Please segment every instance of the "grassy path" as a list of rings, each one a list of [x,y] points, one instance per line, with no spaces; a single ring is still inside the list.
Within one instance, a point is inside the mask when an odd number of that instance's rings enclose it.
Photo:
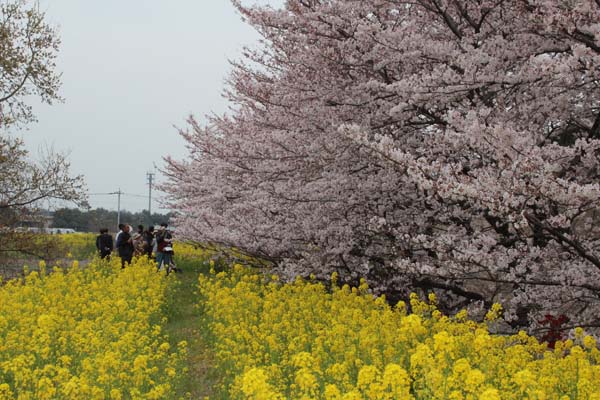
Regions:
[[[183,377],[177,392],[177,398],[192,399],[203,399],[207,396],[212,396],[215,383],[217,378],[212,371],[212,353],[204,341],[201,330],[200,309],[198,305],[199,298],[197,288],[199,274],[208,272],[208,267],[199,261],[192,263],[177,263],[184,271],[175,275],[178,282],[176,290],[172,293],[169,312],[171,317],[164,329],[169,336],[173,345],[183,340],[188,342],[188,356],[187,365],[188,371],[186,375],[182,370]]]

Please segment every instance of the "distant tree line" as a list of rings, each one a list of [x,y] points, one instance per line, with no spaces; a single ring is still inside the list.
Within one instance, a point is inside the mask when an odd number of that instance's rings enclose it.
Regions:
[[[52,228],[72,228],[79,232],[96,232],[103,228],[107,228],[112,232],[117,231],[117,212],[100,208],[88,210],[84,210],[72,208],[62,208],[56,210],[53,214]],[[172,215],[171,213],[164,214],[156,213],[149,214],[146,210],[138,212],[121,211],[121,222],[129,224],[133,226],[142,225],[147,226],[160,224],[162,222],[168,222]]]

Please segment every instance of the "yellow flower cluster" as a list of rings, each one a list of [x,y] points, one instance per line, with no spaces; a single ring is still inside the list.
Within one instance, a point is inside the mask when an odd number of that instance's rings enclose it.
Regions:
[[[176,264],[181,261],[190,263],[197,265],[199,260],[210,263],[210,265],[216,268],[228,268],[229,263],[228,260],[235,260],[246,265],[269,266],[269,262],[255,258],[245,254],[237,249],[228,247],[224,247],[217,245],[206,244],[191,242],[175,242],[174,249]]]
[[[74,233],[72,234],[66,234],[54,235],[62,246],[61,246],[65,255],[73,258],[80,259],[87,258],[96,253],[96,248],[95,246],[97,233]]]
[[[205,260],[209,258],[214,254],[214,250],[197,245],[193,243],[187,242],[175,242],[173,247],[175,255],[176,262],[181,262],[179,261],[196,263],[199,261]]]
[[[177,370],[186,352],[186,342],[171,347],[161,329],[165,319],[163,307],[170,279],[156,273],[153,265],[145,258],[136,261],[128,268],[121,270],[119,261],[116,257],[112,262],[95,259],[83,269],[79,267],[76,260],[68,270],[56,268],[47,274],[45,264],[41,261],[39,271],[30,272],[25,278],[8,282],[0,288],[0,399],[163,399],[171,396]]]
[[[400,303],[395,307],[388,306],[383,298],[374,299],[364,282],[359,288],[339,287],[328,290],[321,284],[298,280],[290,284],[280,284],[275,277],[266,278],[237,265],[230,274],[223,272],[200,277],[200,289],[219,367],[224,376],[221,387],[226,397],[233,399],[314,399],[339,400],[378,399],[473,399],[488,400],[511,399],[600,399],[600,353],[593,338],[579,330],[575,340],[557,343],[554,351],[524,332],[511,336],[491,335],[487,325],[500,313],[500,306],[494,306],[483,323],[471,322],[464,311],[453,317],[447,317],[437,310],[435,295],[425,302],[412,295],[410,303],[411,313],[407,312],[408,305]]]

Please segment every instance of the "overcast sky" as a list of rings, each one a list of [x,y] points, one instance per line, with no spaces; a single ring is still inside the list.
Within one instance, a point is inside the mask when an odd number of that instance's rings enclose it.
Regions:
[[[121,209],[136,211],[148,208],[146,173],[161,165],[163,156],[168,154],[180,158],[185,156],[184,143],[173,126],[183,126],[188,115],[193,114],[199,119],[211,112],[224,113],[228,106],[221,96],[224,81],[230,69],[228,59],[239,59],[243,45],[256,44],[259,35],[244,22],[228,0],[150,0],[126,1],[40,0],[40,6],[51,23],[58,26],[62,40],[57,67],[62,74],[64,104],[36,105],[34,111],[40,121],[29,126],[27,131],[19,132],[33,153],[42,146],[52,146],[55,150],[69,152],[73,173],[84,175],[91,194],[115,192],[118,188],[131,195],[121,197]],[[92,207],[117,208],[117,196],[91,195],[90,200]],[[251,0],[247,2],[280,6],[283,0]],[[153,212],[159,205],[153,201]]]

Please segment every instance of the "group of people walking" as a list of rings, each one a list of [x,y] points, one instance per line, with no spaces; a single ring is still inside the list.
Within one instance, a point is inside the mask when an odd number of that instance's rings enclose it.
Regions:
[[[132,233],[133,229],[130,225],[124,224],[119,224],[119,230],[113,242],[113,238],[108,232],[106,228],[100,230],[100,234],[96,239],[96,247],[101,258],[107,258],[111,256],[112,252],[116,249],[118,256],[121,258],[122,268],[131,263],[133,257],[145,256],[156,260],[158,271],[164,267],[169,272],[176,269],[173,260],[173,237],[166,223],[161,223],[156,232],[153,225],[144,230],[144,225],[139,225],[136,232]]]

